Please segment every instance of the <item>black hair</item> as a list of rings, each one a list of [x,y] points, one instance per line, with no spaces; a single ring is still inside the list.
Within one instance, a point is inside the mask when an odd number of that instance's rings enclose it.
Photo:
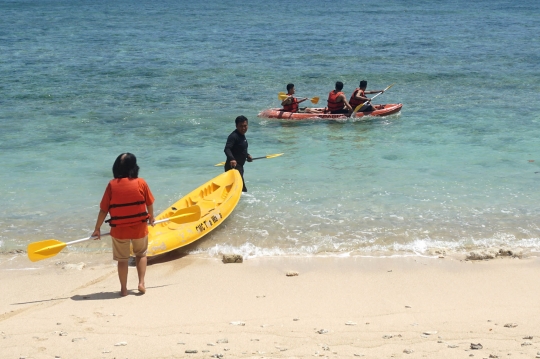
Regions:
[[[248,122],[248,120],[245,116],[242,115],[238,116],[235,120],[235,124],[237,125],[241,123]]]
[[[366,88],[367,86],[367,81],[365,80],[361,80],[360,83],[359,87],[362,88]]]
[[[294,88],[294,84],[290,83],[289,84],[288,83],[286,87],[288,92],[289,90],[290,92],[290,89]]]
[[[341,91],[342,90],[344,85],[341,81],[337,81],[335,85],[335,89],[338,91]]]
[[[138,174],[139,168],[135,155],[128,153],[121,153],[116,159],[113,165],[112,169],[114,178],[138,178]]]

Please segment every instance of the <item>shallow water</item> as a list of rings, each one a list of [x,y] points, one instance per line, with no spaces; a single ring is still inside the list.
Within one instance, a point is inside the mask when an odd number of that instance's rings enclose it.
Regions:
[[[231,217],[217,230],[187,250],[212,254],[225,250],[251,255],[421,253],[440,247],[458,251],[503,245],[540,250],[538,221],[540,197],[536,188],[540,180],[538,93],[540,89],[540,3],[531,0],[517,3],[489,1],[438,3],[423,1],[374,3],[347,1],[332,11],[323,0],[299,6],[285,1],[268,2],[252,1],[248,7],[234,1],[195,3],[166,1],[160,3],[49,1],[7,1],[0,4],[0,201],[0,249],[22,248],[34,241],[51,238],[67,241],[87,236],[94,225],[98,206],[117,154],[128,151],[137,155],[143,176],[154,192],[158,212],[223,170],[212,165],[224,160],[223,148],[227,136],[234,128],[234,118],[242,113],[250,119],[248,139],[252,156],[285,152],[283,156],[246,165],[247,192]],[[349,96],[361,79],[368,79],[368,89],[381,89],[393,83],[397,84],[377,99],[379,103],[404,103],[402,113],[391,117],[340,122],[322,121],[286,122],[256,118],[261,109],[279,106],[277,93],[294,81],[298,96],[321,96],[321,105],[337,79],[345,83],[345,93]],[[109,250],[107,241],[71,248],[80,251]]]

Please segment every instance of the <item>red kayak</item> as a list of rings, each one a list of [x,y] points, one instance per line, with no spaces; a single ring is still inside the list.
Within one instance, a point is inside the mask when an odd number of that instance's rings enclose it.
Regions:
[[[326,120],[347,119],[346,114],[334,114],[324,113],[324,108],[310,108],[310,110],[320,111],[320,113],[314,112],[286,112],[282,109],[278,108],[264,110],[258,114],[258,117],[267,118],[289,120],[304,120],[308,119],[315,120]],[[353,118],[358,118],[366,116],[377,116],[381,117],[399,113],[403,105],[400,103],[398,104],[392,104],[374,105],[376,111],[368,112],[357,112]]]

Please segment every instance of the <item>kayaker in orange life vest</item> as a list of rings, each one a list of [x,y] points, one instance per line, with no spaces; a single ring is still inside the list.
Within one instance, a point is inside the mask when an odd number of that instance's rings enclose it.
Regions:
[[[299,104],[307,100],[309,98],[304,98],[299,100],[298,98],[294,97],[295,92],[295,88],[294,84],[290,83],[286,86],[287,90],[287,98],[280,103],[283,107],[283,111],[288,112],[295,113],[299,112],[312,113],[320,113],[322,110],[303,107],[305,108],[299,108]]]
[[[335,89],[330,92],[328,96],[327,107],[327,111],[332,114],[346,114],[349,116],[353,112],[353,108],[351,106],[348,102],[345,95],[341,90],[343,89],[343,83],[339,81],[335,85]]]
[[[110,234],[112,238],[113,252],[113,259],[118,262],[117,268],[121,287],[120,295],[125,297],[128,293],[127,285],[128,271],[128,262],[130,255],[130,243],[133,247],[133,252],[136,257],[136,264],[139,281],[138,286],[138,291],[144,294],[146,290],[145,285],[145,274],[147,265],[148,231],[148,223],[154,225],[154,217],[153,208],[154,198],[146,181],[138,176],[139,167],[133,154],[129,153],[123,153],[117,157],[112,167],[114,179],[109,182],[100,204],[100,209],[96,222],[95,229],[92,235],[100,239],[100,228],[109,212],[111,217],[107,221],[111,227]]]
[[[369,94],[375,94],[384,92],[384,90],[369,91],[365,91],[367,87],[367,80],[361,80],[358,89],[357,87],[351,96],[349,103],[354,110],[358,105],[363,104],[370,99],[364,95]],[[371,103],[368,103],[362,110],[362,112],[370,112],[375,110]]]
[[[295,91],[295,89],[294,84],[290,83],[286,85],[287,91],[287,95],[288,97],[284,100],[282,101],[281,105],[283,106],[283,110],[287,112],[298,112],[299,108],[299,104],[307,100],[307,98],[304,98],[300,100],[298,98],[294,97]]]

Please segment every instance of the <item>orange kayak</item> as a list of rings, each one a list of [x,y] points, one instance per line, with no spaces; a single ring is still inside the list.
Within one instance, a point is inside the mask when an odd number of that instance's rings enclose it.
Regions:
[[[272,109],[267,109],[259,113],[258,117],[275,119],[292,120],[332,120],[347,119],[346,114],[327,114],[322,112],[325,108],[310,108],[313,110],[320,110],[321,113],[298,112],[294,113],[290,112],[286,112],[280,108],[274,108]],[[403,105],[400,103],[398,104],[390,104],[374,105],[376,111],[368,112],[357,112],[354,118],[358,118],[366,116],[386,116],[399,113]]]

